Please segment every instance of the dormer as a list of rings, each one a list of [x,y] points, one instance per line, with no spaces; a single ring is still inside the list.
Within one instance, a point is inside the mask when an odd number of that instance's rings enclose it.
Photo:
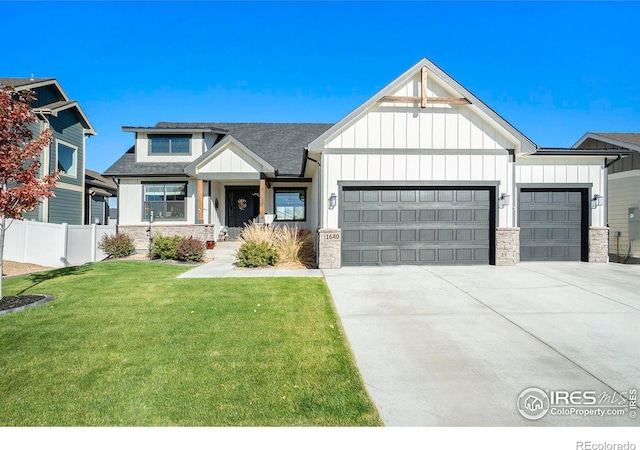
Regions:
[[[201,156],[209,148],[223,136],[227,134],[226,130],[213,127],[207,127],[185,124],[178,126],[171,126],[162,122],[153,127],[138,127],[124,126],[122,131],[135,133],[135,148],[136,162],[144,162],[148,163],[155,162],[161,163],[176,162],[192,162]]]

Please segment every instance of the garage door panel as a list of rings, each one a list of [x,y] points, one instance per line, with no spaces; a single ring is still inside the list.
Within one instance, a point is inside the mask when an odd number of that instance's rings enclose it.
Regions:
[[[455,210],[455,216],[456,222],[472,222],[473,220],[473,212],[475,212],[471,209],[463,209],[459,210]]]
[[[456,240],[460,242],[461,241],[472,241],[473,239],[473,231],[475,230],[465,229],[459,229],[461,230],[456,230]]]
[[[381,230],[381,241],[384,242],[394,242],[398,241],[397,231],[394,229],[392,230]]]
[[[416,250],[414,249],[401,249],[400,252],[400,261],[403,262],[409,263],[413,263],[417,262],[416,254],[417,254]]]
[[[376,223],[380,221],[379,211],[375,210],[365,210],[361,212],[361,221],[365,223]]]
[[[438,210],[437,213],[437,221],[442,222],[453,222],[454,220],[454,216],[455,212],[452,210]]]
[[[400,241],[405,242],[415,242],[416,240],[416,231],[418,230],[414,230],[408,229],[410,230],[400,230]]]
[[[384,263],[393,263],[398,262],[397,254],[397,250],[395,249],[390,249],[386,250],[381,250],[380,253],[380,260]]]
[[[401,211],[400,212],[400,218],[401,222],[405,223],[408,222],[415,222],[416,220],[416,215],[417,211],[415,210],[403,210]]]
[[[475,190],[474,192],[473,190],[474,201],[479,204],[488,207],[490,203],[490,194],[489,190]]]
[[[361,193],[361,196],[362,202],[379,202],[380,200],[379,192],[377,191],[347,191],[350,192],[357,192]]]
[[[410,191],[400,191],[400,201],[403,202],[416,202],[416,191],[412,190]]]
[[[474,201],[473,197],[473,191],[468,191],[458,190],[460,191],[455,191],[455,193],[456,201],[460,203],[468,202],[472,202]]]
[[[582,200],[582,193],[578,192],[569,192],[568,198],[568,202],[575,204],[580,203]]]
[[[362,242],[361,237],[361,232],[358,230],[349,230],[347,231],[343,231],[343,233],[342,237],[345,242],[352,243],[357,243]]]
[[[549,192],[534,192],[533,197],[533,202],[536,203],[548,204],[549,202]]]
[[[390,210],[386,211],[381,211],[381,222],[386,223],[396,223],[398,220],[398,211],[394,210]]]
[[[583,205],[582,198],[584,194],[580,191],[550,189],[545,191],[521,191],[519,199],[520,241],[520,257],[521,261],[580,260],[582,255],[582,211]]]
[[[436,260],[435,249],[420,249],[419,252],[419,261],[423,263],[431,263],[436,262]]]
[[[474,221],[477,223],[485,222],[488,223],[489,221],[489,210],[477,209],[475,210],[474,211]]]
[[[343,218],[344,222],[351,223],[355,223],[360,222],[360,211],[346,210],[343,213]]]
[[[383,202],[397,202],[397,191],[393,190],[384,190],[382,191],[381,192],[381,197]]]
[[[481,229],[475,229],[473,230],[474,236],[474,241],[481,243],[482,243],[486,242],[488,246],[490,237],[489,234],[489,230],[485,228]]]
[[[380,240],[379,234],[380,234],[378,230],[362,230],[361,233],[362,238],[361,241],[366,243],[367,242],[376,242]]]
[[[423,242],[435,242],[436,230],[434,229],[425,229],[423,230],[419,230],[419,240]]]
[[[346,202],[352,202],[359,203],[361,200],[360,191],[346,191],[344,192],[343,201]]]
[[[399,189],[391,188],[369,189],[345,188],[343,193],[355,191],[358,195],[342,195],[356,201],[341,203],[343,221],[340,225],[343,231],[343,265],[382,264],[422,264],[445,263],[451,264],[488,263],[490,255],[489,247],[490,243],[489,221],[490,200],[489,189]],[[377,214],[379,221],[374,220]]]
[[[419,220],[422,222],[435,222],[436,218],[436,211],[434,210],[420,210],[419,213]]]

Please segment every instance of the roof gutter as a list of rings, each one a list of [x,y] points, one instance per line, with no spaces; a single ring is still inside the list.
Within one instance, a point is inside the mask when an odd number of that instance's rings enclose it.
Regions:
[[[528,154],[531,156],[579,156],[610,157],[610,156],[625,157],[633,154],[633,150],[626,150],[618,149],[614,150],[610,149],[575,149],[553,148],[539,148],[534,153]]]

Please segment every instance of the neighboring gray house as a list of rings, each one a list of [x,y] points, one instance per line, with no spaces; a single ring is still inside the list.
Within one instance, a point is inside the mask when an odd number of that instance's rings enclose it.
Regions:
[[[623,149],[632,150],[631,154],[626,157],[618,159],[615,155],[611,155],[608,171],[608,223],[610,228],[609,247],[610,256],[612,261],[625,261],[640,262],[640,133],[588,132],[577,141],[574,147],[581,149],[602,148],[609,149],[614,152]]]
[[[33,104],[33,111],[39,119],[31,128],[35,135],[48,128],[52,129],[53,139],[48,151],[43,152],[41,156],[41,176],[57,169],[62,173],[54,192],[55,196],[48,199],[44,199],[37,209],[25,215],[26,219],[54,223],[83,224],[84,220],[85,137],[97,134],[77,101],[70,100],[56,79],[50,78],[0,78],[0,85],[12,86],[18,91],[32,89],[35,93],[36,99]]]
[[[146,248],[150,221],[152,230],[216,239],[225,234],[232,236],[249,220],[294,224],[318,232],[319,266],[410,264],[515,264],[520,261],[565,260],[607,262],[607,232],[603,202],[606,187],[604,162],[611,152],[602,150],[542,149],[425,57],[336,124],[174,123],[160,122],[152,127],[123,127],[123,131],[135,133],[135,144],[103,174],[118,178],[119,229],[134,235],[138,248]]]
[[[92,224],[105,225],[109,224],[110,209],[109,206],[109,198],[117,196],[117,186],[112,179],[105,178],[97,172],[87,169],[85,171],[85,200],[86,198],[84,224]]]

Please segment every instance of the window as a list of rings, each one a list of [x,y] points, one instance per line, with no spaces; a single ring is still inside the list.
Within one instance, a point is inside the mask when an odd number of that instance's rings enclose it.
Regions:
[[[72,145],[64,144],[58,141],[57,146],[57,170],[62,174],[71,177],[77,177],[77,148],[70,146]]]
[[[191,135],[149,135],[149,153],[154,155],[183,154],[190,154],[190,146],[189,144]]]
[[[153,220],[172,220],[185,221],[187,185],[186,183],[150,183],[144,185],[144,201],[143,220],[148,221],[153,211]]]
[[[275,194],[275,220],[282,221],[302,221],[306,220],[306,188],[300,188],[286,189],[282,188],[280,189],[274,189]]]

